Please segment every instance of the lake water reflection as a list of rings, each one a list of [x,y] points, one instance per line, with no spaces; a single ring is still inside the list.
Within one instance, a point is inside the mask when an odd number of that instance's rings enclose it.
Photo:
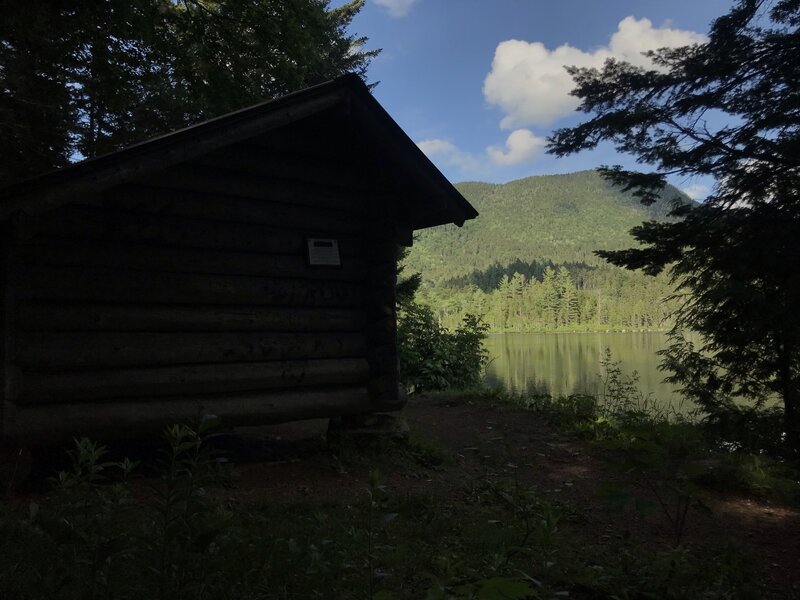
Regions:
[[[662,382],[665,374],[658,370],[659,358],[655,353],[667,344],[667,334],[657,332],[637,333],[595,333],[529,334],[517,333],[490,335],[486,342],[492,361],[487,368],[486,383],[491,386],[501,384],[513,392],[532,391],[557,395],[579,393],[596,394],[600,388],[601,359],[607,347],[611,349],[613,360],[620,361],[624,374],[636,370],[639,375],[639,388],[646,393],[652,393],[663,402],[678,402],[680,397],[671,386]]]

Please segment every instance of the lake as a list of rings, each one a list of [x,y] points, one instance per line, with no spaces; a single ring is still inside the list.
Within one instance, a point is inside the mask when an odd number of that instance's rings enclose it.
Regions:
[[[539,334],[511,333],[489,335],[485,344],[492,360],[487,368],[486,383],[491,386],[500,384],[515,392],[530,391],[560,395],[579,393],[597,394],[600,389],[601,360],[607,347],[611,349],[613,361],[621,361],[620,367],[625,375],[635,370],[639,375],[639,389],[645,393],[653,393],[659,401],[677,403],[681,399],[671,386],[662,382],[665,374],[657,369],[660,359],[656,353],[667,345],[667,335],[661,332],[636,332],[628,333],[611,332],[607,333],[561,333]]]

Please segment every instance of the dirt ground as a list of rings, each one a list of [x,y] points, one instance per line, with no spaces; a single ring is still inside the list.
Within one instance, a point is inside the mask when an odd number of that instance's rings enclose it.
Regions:
[[[604,544],[623,527],[660,545],[673,539],[663,518],[632,513],[622,514],[611,512],[596,493],[603,484],[616,476],[581,443],[563,437],[533,413],[480,398],[444,399],[413,396],[404,412],[413,436],[435,441],[456,457],[446,467],[406,473],[386,473],[389,492],[426,491],[446,501],[446,494],[461,488],[464,481],[491,473],[510,477],[559,498],[575,509],[573,519],[582,529],[587,543]],[[299,498],[338,499],[365,494],[365,474],[332,469],[324,439],[327,421],[318,420],[244,431],[245,445],[255,460],[237,466],[237,495],[243,503],[266,495],[291,501]],[[701,552],[704,546],[729,539],[748,547],[762,560],[769,590],[777,597],[800,597],[800,511],[771,502],[713,493],[706,499],[712,513],[691,512],[684,543]]]
[[[563,501],[571,510],[570,520],[587,544],[606,544],[622,530],[630,530],[636,539],[666,545],[673,539],[663,516],[613,512],[597,494],[603,484],[617,477],[588,446],[559,434],[534,413],[480,397],[412,397],[403,414],[410,427],[412,438],[437,446],[454,458],[439,467],[390,470],[384,474],[388,493],[424,492],[442,502],[458,501],[454,495],[464,488],[464,482],[486,477],[513,479],[525,486],[534,486],[542,493]],[[319,501],[364,498],[367,482],[367,471],[339,464],[324,440],[328,420],[315,420],[239,430],[231,439],[235,486],[225,492],[236,502],[247,504],[266,498],[290,503],[304,498]],[[800,511],[771,502],[735,496],[708,494],[709,514],[691,511],[684,542],[702,556],[703,549],[730,539],[749,548],[761,560],[771,598],[800,598]]]

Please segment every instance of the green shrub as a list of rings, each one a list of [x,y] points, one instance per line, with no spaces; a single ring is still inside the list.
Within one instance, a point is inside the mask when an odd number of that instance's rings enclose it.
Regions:
[[[398,316],[398,330],[401,378],[411,391],[436,390],[451,388],[474,388],[481,384],[484,369],[488,361],[488,353],[482,344],[486,336],[487,326],[477,317],[470,315],[465,316],[461,327],[451,332],[441,326],[429,308],[410,302],[401,309]]]
[[[776,499],[794,505],[800,504],[800,477],[797,470],[787,463],[768,456],[742,452],[734,452],[721,455],[702,476],[701,481],[705,486],[724,492],[739,492],[760,498]]]

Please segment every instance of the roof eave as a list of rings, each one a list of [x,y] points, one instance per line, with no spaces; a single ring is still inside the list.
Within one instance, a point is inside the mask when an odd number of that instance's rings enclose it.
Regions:
[[[361,118],[364,131],[377,138],[378,142],[398,165],[411,176],[413,183],[420,191],[419,197],[428,198],[423,208],[418,208],[420,218],[407,224],[416,229],[451,223],[461,226],[465,221],[477,217],[477,212],[398,125],[372,95],[364,82],[356,75],[350,74],[328,82],[145,141],[113,153],[83,161],[11,186],[0,192],[0,221],[21,209],[32,215],[53,208],[70,198],[100,192],[113,186],[129,182],[148,173],[174,165],[241,141],[258,136],[347,102],[353,110],[354,117]]]

